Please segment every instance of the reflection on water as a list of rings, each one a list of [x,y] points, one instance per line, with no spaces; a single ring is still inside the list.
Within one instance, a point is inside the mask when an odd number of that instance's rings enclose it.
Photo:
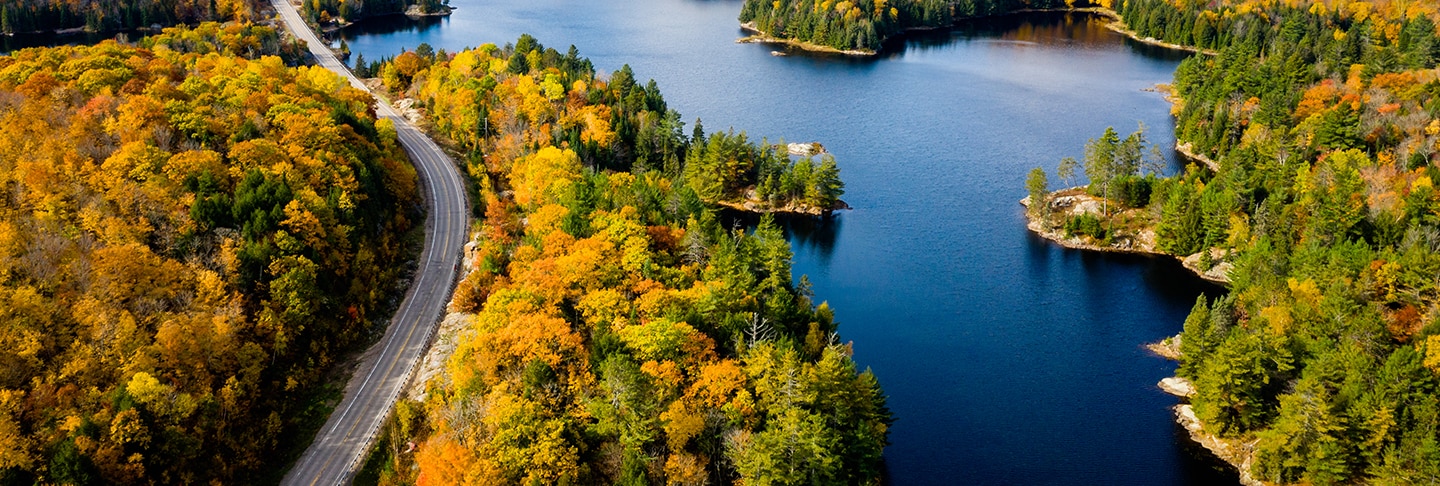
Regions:
[[[828,263],[843,225],[845,211],[840,211],[828,217],[784,214],[776,214],[770,215],[792,246],[792,250],[812,253],[823,263]],[[752,229],[760,223],[761,215],[724,208],[721,213],[721,222],[723,226]]]
[[[332,34],[328,37],[346,39],[353,38],[359,35],[375,35],[379,36],[401,34],[414,35],[441,28],[447,23],[449,17],[438,17],[432,16],[411,18],[404,15],[396,14],[370,18],[342,29],[337,33]]]

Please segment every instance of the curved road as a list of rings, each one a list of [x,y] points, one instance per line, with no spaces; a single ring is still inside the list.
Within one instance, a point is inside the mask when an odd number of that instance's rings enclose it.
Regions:
[[[425,222],[425,245],[420,258],[421,264],[406,295],[381,341],[377,345],[379,353],[368,353],[350,380],[346,394],[302,456],[284,477],[282,485],[321,485],[348,484],[358,470],[383,423],[423,355],[451,294],[461,256],[461,249],[467,238],[468,210],[465,190],[454,162],[432,141],[382,101],[376,103],[377,115],[393,121],[401,144],[417,170],[429,210]],[[346,78],[352,86],[369,91],[309,28],[289,0],[269,0],[290,31],[307,44],[318,64]]]

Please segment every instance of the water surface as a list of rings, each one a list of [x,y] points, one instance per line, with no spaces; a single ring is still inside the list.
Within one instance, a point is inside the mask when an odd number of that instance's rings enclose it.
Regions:
[[[1111,125],[1125,133],[1144,123],[1157,144],[1174,145],[1167,102],[1146,88],[1168,81],[1182,56],[1124,40],[1087,15],[1050,14],[997,19],[900,41],[874,60],[808,55],[772,56],[773,46],[736,44],[739,0],[489,0],[452,0],[458,11],[449,19],[378,18],[342,32],[353,51],[374,60],[426,42],[449,52],[489,42],[504,44],[527,32],[562,52],[573,43],[604,72],[629,63],[640,79],[656,79],[671,106],[692,121],[701,116],[708,132],[735,126],[758,136],[824,143],[838,158],[852,210],[825,224],[792,223],[796,275],[807,273],[818,298],[832,302],[844,337],[855,342],[856,360],[878,373],[897,419],[885,457],[892,484],[1207,484],[1235,482],[1183,436],[1168,408],[1177,402],[1154,387],[1175,366],[1146,353],[1140,345],[1177,333],[1197,294],[1216,293],[1168,259],[1090,254],[1059,248],[1026,232],[1021,206],[1025,173],[1038,165],[1052,170],[1063,156],[1081,156],[1083,143]]]

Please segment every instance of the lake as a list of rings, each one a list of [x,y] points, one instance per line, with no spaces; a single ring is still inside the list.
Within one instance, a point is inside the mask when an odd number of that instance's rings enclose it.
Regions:
[[[854,340],[857,361],[878,374],[897,420],[885,455],[890,484],[1207,484],[1236,482],[1174,424],[1170,407],[1178,402],[1155,387],[1175,366],[1144,351],[1142,344],[1176,334],[1197,295],[1218,293],[1168,259],[1085,253],[1061,248],[1028,233],[1020,205],[1026,171],[1040,165],[1052,172],[1062,156],[1080,157],[1084,143],[1112,125],[1125,134],[1144,123],[1153,142],[1173,146],[1173,122],[1162,96],[1146,89],[1167,81],[1184,55],[1139,44],[1106,30],[1098,18],[1076,14],[1042,14],[1003,18],[905,38],[874,59],[811,55],[772,56],[773,45],[737,44],[739,0],[485,1],[451,0],[458,10],[446,19],[375,18],[341,32],[353,51],[373,61],[425,43],[451,52],[485,43],[505,44],[528,32],[563,53],[571,43],[606,73],[628,62],[640,80],[655,78],[670,104],[692,123],[699,116],[708,132],[735,127],[757,137],[823,143],[839,160],[851,210],[827,222],[789,221],[796,275],[807,274],[818,299],[832,303],[846,340]]]

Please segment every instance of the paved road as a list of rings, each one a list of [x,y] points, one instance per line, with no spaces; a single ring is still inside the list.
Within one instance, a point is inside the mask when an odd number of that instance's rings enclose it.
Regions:
[[[467,238],[468,212],[465,191],[454,162],[430,139],[383,102],[376,105],[377,116],[394,121],[400,142],[416,167],[429,210],[425,222],[425,245],[420,258],[421,264],[406,295],[381,341],[377,345],[379,353],[370,353],[357,369],[343,399],[300,459],[282,480],[282,485],[321,485],[348,484],[361,465],[380,428],[422,357],[451,294],[461,256],[461,249]],[[320,65],[344,77],[355,87],[369,91],[324,45],[309,28],[289,0],[270,0],[289,30],[305,42]]]

